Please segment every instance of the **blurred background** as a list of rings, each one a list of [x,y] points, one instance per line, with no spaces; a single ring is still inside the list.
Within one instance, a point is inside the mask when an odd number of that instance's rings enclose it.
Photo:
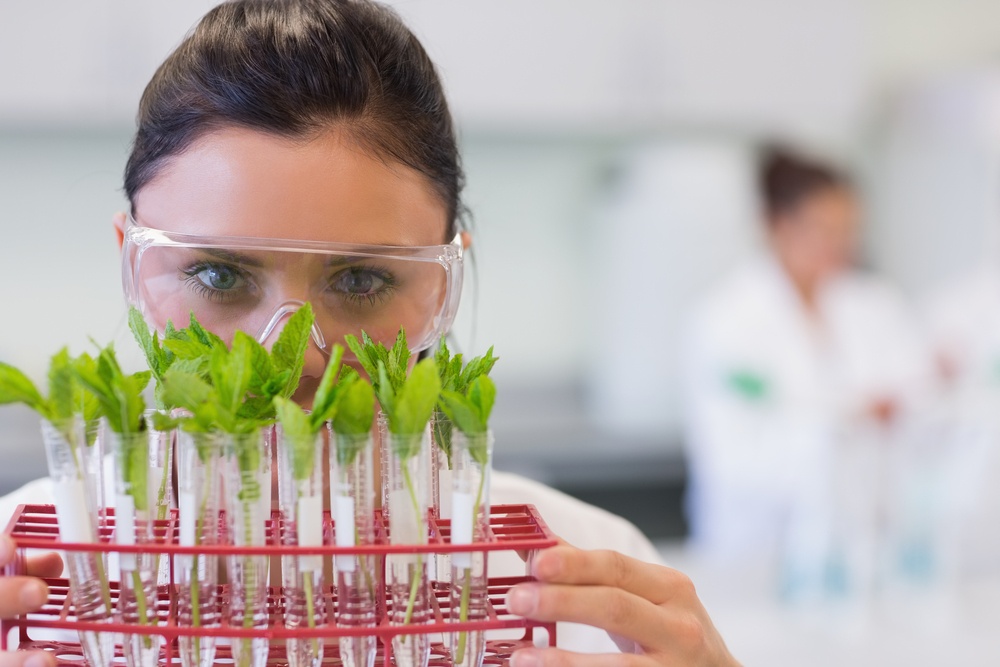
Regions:
[[[968,536],[1000,534],[992,472],[1000,472],[995,386],[1000,370],[1000,318],[990,308],[1000,306],[1000,219],[1000,4],[989,0],[505,0],[400,0],[394,3],[440,68],[460,130],[475,240],[473,275],[455,331],[460,348],[477,354],[494,344],[498,354],[497,465],[541,480],[631,519],[662,547],[665,559],[692,574],[733,651],[748,664],[997,664],[1000,654],[992,629],[1000,619],[1000,558],[993,544],[969,546]],[[785,544],[760,557],[712,553],[694,540],[685,502],[693,475],[684,343],[701,305],[735,267],[768,251],[757,177],[758,147],[777,139],[848,175],[862,212],[856,262],[894,288],[912,344],[925,352],[928,374],[910,413],[893,421],[892,445],[869,443],[879,459],[850,464],[889,475],[881,501],[855,491],[862,476],[847,473],[818,514],[830,514],[852,497],[877,528],[859,541],[835,531],[797,551]],[[94,341],[128,344],[112,215],[125,207],[120,184],[138,98],[150,74],[213,1],[49,0],[2,3],[0,14],[0,357],[41,380],[49,356],[63,344],[78,352]],[[35,417],[18,407],[0,410],[0,494],[46,473]],[[770,465],[787,476],[791,462],[776,458]],[[831,568],[829,553],[849,553]]]

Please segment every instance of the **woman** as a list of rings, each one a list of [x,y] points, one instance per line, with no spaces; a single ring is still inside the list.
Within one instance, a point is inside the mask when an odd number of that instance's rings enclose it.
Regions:
[[[158,70],[141,100],[137,133],[125,175],[125,190],[131,204],[131,219],[116,219],[125,245],[127,291],[155,325],[200,296],[199,312],[218,314],[218,326],[232,324],[269,340],[285,318],[321,284],[323,303],[304,372],[303,394],[310,393],[324,366],[326,345],[341,336],[343,317],[374,323],[373,309],[405,302],[396,313],[414,323],[448,321],[449,287],[414,268],[427,249],[469,245],[471,236],[460,228],[462,174],[451,120],[435,70],[419,43],[390,10],[367,1],[297,0],[278,2],[247,0],[217,6]],[[696,596],[690,581],[678,572],[612,551],[587,551],[564,545],[539,554],[532,567],[540,582],[516,587],[507,599],[510,611],[536,620],[573,622],[608,631],[633,664],[735,665]],[[617,519],[526,481],[508,476],[496,481],[495,501],[535,502],[557,531],[578,534],[582,526],[614,548],[616,536],[636,534]],[[513,663],[521,667],[546,664],[622,662],[621,655],[575,657],[568,647],[518,651]],[[4,579],[4,600],[14,600],[33,581]],[[418,281],[436,295],[417,309],[421,292],[408,289]],[[177,247],[193,259],[179,272]],[[21,663],[24,655],[0,657],[3,666]],[[326,264],[307,261],[315,251],[330,259]],[[136,254],[146,235],[157,236],[145,250]],[[639,539],[635,552],[648,552],[648,543]],[[267,281],[257,283],[260,269],[266,269]],[[284,239],[270,244],[244,239]],[[225,238],[242,249],[227,251]]]
[[[882,491],[878,462],[886,443],[899,435],[905,410],[926,375],[925,356],[901,298],[884,282],[853,268],[860,204],[846,178],[827,166],[776,148],[765,153],[760,166],[760,189],[766,223],[767,251],[723,280],[701,305],[692,328],[685,380],[687,404],[686,427],[692,474],[688,508],[695,545],[723,562],[772,564],[776,557],[783,560],[785,593],[795,595],[800,585],[871,575],[871,553],[846,553],[870,544],[876,526],[878,496]]]

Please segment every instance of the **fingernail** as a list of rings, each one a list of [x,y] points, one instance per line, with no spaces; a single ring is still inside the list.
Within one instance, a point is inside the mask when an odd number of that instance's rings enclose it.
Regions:
[[[48,589],[44,582],[37,580],[30,580],[23,585],[20,595],[20,599],[23,605],[29,608],[34,609],[43,605],[46,601],[48,597]]]
[[[512,613],[521,616],[530,616],[536,612],[538,601],[538,594],[535,586],[525,585],[513,587],[508,593],[507,598],[507,609]]]
[[[44,652],[38,652],[27,657],[23,663],[23,667],[53,667],[54,663],[52,656]]]
[[[512,653],[510,660],[510,667],[540,667],[542,663],[540,655],[536,651],[528,649],[523,649]]]

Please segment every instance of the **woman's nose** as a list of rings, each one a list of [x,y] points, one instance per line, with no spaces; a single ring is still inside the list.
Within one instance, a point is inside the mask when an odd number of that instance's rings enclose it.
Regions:
[[[277,339],[286,324],[288,319],[307,304],[298,300],[288,300],[277,307],[268,321],[264,323],[258,331],[256,337],[259,342],[270,349],[269,341]],[[323,334],[315,320],[311,327],[310,336],[314,344],[321,350],[326,350],[327,345]]]
[[[305,409],[311,408],[315,393],[326,367],[329,357],[327,353],[319,349],[312,339],[305,352],[305,359],[301,377],[297,391],[293,395],[293,400]]]

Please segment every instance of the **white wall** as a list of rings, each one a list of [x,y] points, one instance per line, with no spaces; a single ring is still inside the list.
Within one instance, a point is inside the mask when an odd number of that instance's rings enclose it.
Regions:
[[[624,231],[651,224],[666,251],[659,266],[654,244],[642,248],[645,264],[663,285],[655,300],[666,323],[675,322],[692,289],[706,280],[708,269],[750,246],[750,226],[741,228],[740,156],[749,138],[778,128],[842,154],[872,156],[868,144],[886,93],[933,70],[974,62],[1000,50],[1000,3],[982,0],[625,0],[395,0],[441,68],[461,129],[469,179],[468,200],[475,212],[480,286],[475,352],[494,342],[503,360],[496,372],[505,386],[577,385],[605,380],[594,360],[616,326],[600,288],[604,274],[600,256]],[[212,2],[208,0],[91,0],[0,3],[0,219],[6,243],[0,244],[0,359],[11,360],[41,378],[46,358],[64,343],[82,350],[88,339],[125,341],[115,245],[108,219],[124,205],[119,188],[134,110],[143,86],[164,55]],[[969,216],[949,221],[953,243],[910,244],[909,214],[887,205],[874,209],[869,240],[873,262],[905,280],[918,280],[944,249],[959,262],[974,226]],[[628,173],[647,146],[691,152],[691,171],[680,164],[661,192],[645,193],[646,208],[598,209],[614,191],[608,172]],[[718,178],[719,188],[732,194],[698,210],[698,195],[684,186],[686,178]],[[458,329],[468,342],[472,298],[466,298]],[[571,403],[566,418],[594,418],[586,405]],[[676,410],[667,406],[653,429],[665,433]],[[611,405],[622,396],[609,387],[591,394]],[[631,307],[627,298],[612,303],[625,310],[654,302],[639,295]],[[665,198],[662,221],[654,212],[657,193]],[[608,362],[617,376],[629,365]],[[17,447],[24,441],[8,437],[6,447]],[[635,183],[617,191],[636,194]],[[729,165],[714,172],[705,163]],[[941,229],[928,218],[928,233]]]

